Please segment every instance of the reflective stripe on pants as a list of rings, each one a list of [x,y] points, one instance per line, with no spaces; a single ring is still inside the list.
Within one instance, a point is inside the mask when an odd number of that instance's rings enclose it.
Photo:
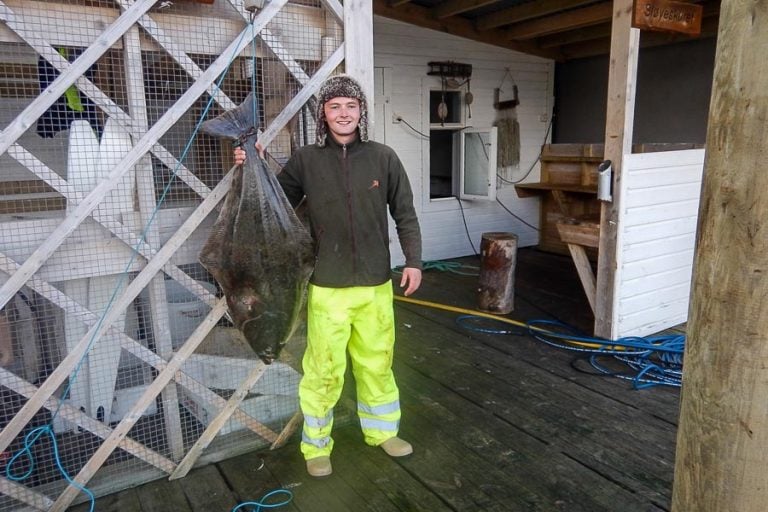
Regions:
[[[346,352],[349,351],[357,391],[358,411],[366,444],[377,445],[397,434],[400,418],[399,395],[392,371],[394,331],[393,295],[391,281],[381,285],[370,287],[327,288],[310,285],[308,295],[307,346],[303,360],[304,375],[299,386],[300,407],[305,417],[302,436],[301,451],[307,459],[330,454],[333,447],[331,433],[333,420],[332,411],[341,394],[346,366]],[[317,421],[328,417],[329,421]]]

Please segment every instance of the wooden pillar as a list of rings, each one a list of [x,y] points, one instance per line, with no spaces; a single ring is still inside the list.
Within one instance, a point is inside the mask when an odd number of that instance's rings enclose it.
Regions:
[[[609,338],[613,337],[613,326],[615,283],[617,253],[618,214],[621,204],[621,198],[619,193],[624,154],[631,154],[639,38],[639,30],[631,27],[631,21],[633,4],[633,0],[614,0],[613,5],[613,14],[610,55],[604,158],[612,161],[613,177],[613,202],[603,202],[601,210],[599,247],[595,303],[595,335]]]
[[[139,27],[134,25],[123,37],[126,85],[129,109],[135,128],[143,135],[149,127],[147,112]],[[150,157],[148,153],[137,162],[136,173],[138,203],[142,225],[149,226],[146,232],[146,241],[153,247],[162,247],[158,224],[150,224],[157,205],[154,186],[154,174]],[[166,360],[173,358],[164,274],[158,273],[151,281],[148,287],[151,310],[152,331],[154,335],[157,353]],[[176,385],[166,386],[162,394],[163,412],[165,421],[167,440],[173,460],[178,461],[183,457],[184,451],[182,426],[179,411],[179,401]]]
[[[345,66],[346,73],[353,77],[361,84],[369,104],[368,112],[369,132],[372,136],[374,132],[375,112],[373,103],[374,95],[374,84],[373,63],[374,59],[373,44],[373,13],[371,0],[345,0],[344,5]]]
[[[726,0],[721,3],[720,23],[706,147],[706,156],[693,279],[678,435],[672,508],[674,512],[711,511],[764,512],[768,507],[768,313],[768,162],[768,97],[765,90],[768,79],[768,61],[764,58],[768,42],[768,2]]]

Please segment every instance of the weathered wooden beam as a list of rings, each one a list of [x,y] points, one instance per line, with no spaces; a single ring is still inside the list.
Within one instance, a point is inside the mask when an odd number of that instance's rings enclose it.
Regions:
[[[149,128],[144,82],[143,64],[138,26],[133,26],[123,38],[127,98],[135,129],[143,134]],[[161,245],[158,225],[151,221],[158,206],[155,198],[154,181],[154,172],[150,156],[146,154],[137,164],[135,170],[136,190],[140,216],[145,227],[145,241],[151,246],[157,247]],[[159,272],[150,282],[148,288],[152,327],[157,352],[165,359],[170,359],[173,353],[170,331],[166,287],[163,276]],[[166,434],[173,459],[178,460],[184,455],[183,433],[178,405],[178,391],[175,386],[168,386],[162,391],[163,415]],[[199,75],[203,73],[187,55],[174,49],[172,41],[167,40],[161,30],[152,24],[152,20],[148,16],[144,16],[138,21],[146,31],[152,31],[153,35],[187,72]],[[218,87],[210,87],[209,92],[225,109],[228,105],[235,106],[227,96],[220,92]]]
[[[766,335],[768,330],[768,241],[765,222],[768,217],[768,175],[765,171],[768,142],[768,101],[764,90],[768,79],[768,60],[764,57],[768,43],[768,5],[764,2],[724,1],[721,10],[706,146],[705,172],[700,206],[681,400],[672,502],[673,512],[700,510],[732,510],[742,512],[763,512],[768,501],[765,469],[768,465],[768,418],[765,405],[768,394]]]
[[[550,48],[557,47],[601,39],[610,42],[611,28],[611,23],[605,23],[575,30],[566,31],[547,36],[542,37],[538,40],[539,44],[542,48]]]
[[[560,32],[603,23],[610,20],[613,10],[613,3],[605,2],[574,10],[541,18],[513,26],[505,31],[506,37],[513,40],[527,40]]]
[[[353,42],[353,44],[345,44],[345,72],[359,81],[366,97],[372,105],[375,94],[374,89],[373,62],[374,57],[373,42],[373,13],[372,6],[369,0],[346,0],[345,5],[344,28],[345,41]],[[371,127],[375,125],[374,113],[376,109],[370,108],[368,114]]]
[[[414,5],[408,5],[397,8],[393,8],[387,4],[386,0],[373,0],[374,14],[425,28],[439,31],[472,40],[520,52],[547,58],[558,58],[557,52],[550,49],[543,49],[534,44],[523,41],[514,41],[507,38],[504,31],[496,30],[478,31],[470,20],[455,16],[439,20],[432,17],[429,9]]]
[[[497,3],[501,0],[448,0],[431,9],[434,18],[441,19],[453,16],[476,9]]]
[[[612,7],[613,11],[606,120],[604,158],[612,162],[613,197],[611,202],[602,202],[601,212],[596,291],[595,311],[595,335],[610,339],[613,335],[614,314],[615,280],[617,250],[618,216],[622,200],[620,192],[620,185],[624,154],[631,154],[640,31],[631,27],[633,0],[615,0]]]
[[[587,4],[594,3],[594,0],[543,0],[521,4],[482,16],[475,20],[475,25],[478,30],[487,30],[506,25],[509,25],[550,15],[572,8],[580,7]]]
[[[641,32],[640,45],[641,49],[680,43],[697,39],[716,37],[718,29],[718,20],[716,15],[703,19],[702,28],[700,36],[695,38],[684,34],[680,34],[660,32]],[[574,59],[608,54],[610,49],[610,37],[606,37],[593,39],[587,41],[577,42],[560,46],[559,49],[565,59]]]

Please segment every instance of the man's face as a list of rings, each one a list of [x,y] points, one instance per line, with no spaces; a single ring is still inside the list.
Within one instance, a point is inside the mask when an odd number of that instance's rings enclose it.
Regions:
[[[335,97],[327,101],[324,105],[324,112],[328,128],[335,140],[341,144],[346,144],[356,139],[356,132],[361,116],[360,107],[360,103],[357,98],[339,97]]]

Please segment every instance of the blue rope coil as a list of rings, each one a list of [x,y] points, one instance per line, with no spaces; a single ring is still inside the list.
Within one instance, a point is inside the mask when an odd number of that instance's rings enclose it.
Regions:
[[[231,512],[236,512],[245,507],[256,507],[246,512],[260,512],[264,509],[277,508],[284,506],[291,502],[293,498],[293,494],[287,489],[276,489],[263,496],[260,500],[253,502],[243,502],[234,507]],[[281,501],[277,501],[269,502],[268,500],[278,495],[282,495],[286,497]]]

